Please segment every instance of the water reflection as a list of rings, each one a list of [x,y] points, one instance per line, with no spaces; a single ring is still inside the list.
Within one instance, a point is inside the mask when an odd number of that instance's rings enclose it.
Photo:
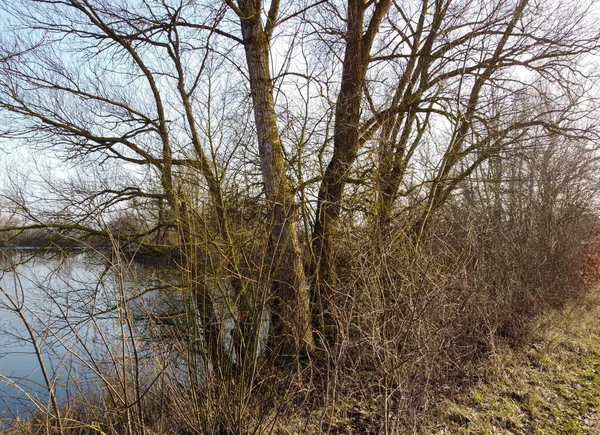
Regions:
[[[175,329],[150,328],[159,321],[167,325],[176,323],[185,311],[175,271],[147,267],[113,258],[110,253],[94,252],[76,252],[69,255],[56,251],[0,250],[0,395],[0,416],[11,417],[50,407],[48,392],[36,349],[36,344],[53,388],[62,403],[70,394],[82,397],[99,382],[107,384],[106,376],[114,377],[113,383],[126,386],[135,355],[137,375],[152,379],[154,373],[164,373],[167,361],[173,371],[177,371],[176,352],[173,348]],[[164,346],[164,335],[169,337],[169,346]],[[110,393],[120,397],[116,386]]]

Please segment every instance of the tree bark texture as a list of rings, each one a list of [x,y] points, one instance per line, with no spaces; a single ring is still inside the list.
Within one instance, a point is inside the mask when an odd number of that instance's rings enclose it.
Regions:
[[[271,297],[271,327],[269,345],[272,351],[281,356],[290,356],[306,354],[312,348],[313,342],[307,291],[307,284],[296,226],[296,214],[294,201],[285,172],[282,147],[277,126],[269,59],[269,42],[261,22],[259,2],[247,2],[240,8],[246,15],[240,18],[251,89],[258,140],[261,170],[271,219],[270,254],[271,264],[269,274],[274,281]]]
[[[338,231],[343,192],[352,166],[356,159],[360,144],[360,122],[362,94],[365,84],[371,46],[379,25],[389,6],[389,1],[381,0],[377,3],[366,32],[363,31],[366,5],[363,0],[348,0],[348,10],[345,51],[343,63],[341,85],[336,104],[333,142],[334,146],[333,155],[326,169],[319,191],[315,225],[313,231],[313,253],[315,257],[313,267],[313,282],[311,295],[313,322],[315,329],[319,330],[328,344],[335,343],[337,336],[337,329],[334,318],[335,297],[337,290],[335,265],[336,259],[335,238]]]

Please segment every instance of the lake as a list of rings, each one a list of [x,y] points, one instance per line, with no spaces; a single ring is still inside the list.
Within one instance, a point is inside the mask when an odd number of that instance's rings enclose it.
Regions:
[[[177,277],[173,272],[126,262],[101,252],[88,253],[78,252],[65,255],[58,250],[0,250],[0,417],[9,419],[50,407],[49,395],[40,360],[45,368],[52,388],[60,403],[73,394],[85,399],[91,389],[96,390],[101,387],[122,399],[120,390],[127,390],[131,375],[152,383],[158,373],[164,377],[167,372],[176,377],[179,370],[183,370],[176,344],[177,324],[182,321],[183,311],[181,293],[175,284]]]

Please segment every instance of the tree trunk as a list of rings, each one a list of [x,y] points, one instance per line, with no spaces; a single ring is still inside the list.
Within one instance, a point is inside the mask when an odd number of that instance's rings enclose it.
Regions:
[[[313,266],[313,281],[311,297],[314,327],[322,333],[326,343],[333,344],[337,337],[337,328],[333,314],[335,305],[334,298],[337,286],[335,265],[336,261],[335,238],[338,231],[342,196],[352,166],[357,157],[357,153],[360,146],[360,123],[361,101],[368,66],[370,49],[379,25],[389,6],[389,1],[382,0],[377,3],[366,32],[363,34],[366,4],[359,0],[349,0],[348,5],[346,40],[341,85],[337,100],[334,129],[334,150],[332,158],[326,169],[319,191],[315,226],[313,230],[313,252],[315,256]]]
[[[294,200],[285,172],[282,147],[277,126],[273,96],[273,89],[269,63],[269,43],[260,18],[260,11],[244,10],[246,18],[240,17],[242,31],[250,82],[258,140],[261,169],[271,220],[270,251],[271,263],[270,276],[274,281],[271,298],[271,330],[268,344],[272,352],[281,357],[295,357],[309,352],[313,345],[312,333],[307,293],[307,285],[296,227],[296,216]]]

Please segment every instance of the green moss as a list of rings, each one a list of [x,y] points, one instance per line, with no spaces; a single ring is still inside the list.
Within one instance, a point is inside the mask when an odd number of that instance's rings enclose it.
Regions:
[[[485,402],[485,396],[482,392],[478,391],[473,391],[472,396],[474,402],[480,404]]]

